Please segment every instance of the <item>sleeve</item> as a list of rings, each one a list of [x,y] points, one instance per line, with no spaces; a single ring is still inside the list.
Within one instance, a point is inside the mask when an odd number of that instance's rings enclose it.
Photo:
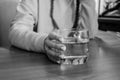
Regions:
[[[81,21],[81,25],[79,26],[82,26],[87,29],[89,30],[90,38],[94,38],[96,35],[98,31],[98,19],[97,21],[98,17],[97,12],[96,13],[95,6],[95,0],[81,0],[81,4],[80,17],[81,15],[80,19]]]
[[[39,0],[23,0],[18,4],[17,9],[17,13],[15,18],[12,23],[12,26],[10,27],[9,34],[9,39],[12,45],[16,46],[17,47],[31,51],[42,52],[44,51],[43,45],[44,43],[44,39],[45,39],[47,35],[45,34],[40,34],[33,31],[34,25],[38,24],[37,23],[37,12],[38,14],[37,9],[38,5],[37,1]]]

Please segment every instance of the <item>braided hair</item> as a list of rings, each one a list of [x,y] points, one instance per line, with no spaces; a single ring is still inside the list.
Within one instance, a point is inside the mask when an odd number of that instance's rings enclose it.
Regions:
[[[54,29],[59,29],[59,28],[53,16],[54,6],[54,0],[51,0],[51,4],[50,7],[51,5],[50,11],[50,15]]]
[[[79,16],[79,12],[80,0],[76,0],[76,10],[75,15],[75,19],[74,23],[73,28],[77,28],[78,24]]]

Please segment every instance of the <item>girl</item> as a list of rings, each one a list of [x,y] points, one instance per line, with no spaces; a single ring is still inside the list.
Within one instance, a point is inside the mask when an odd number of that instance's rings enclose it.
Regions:
[[[44,52],[48,54],[46,55],[50,55],[55,57],[59,57],[61,55],[56,53],[56,50],[63,51],[61,50],[65,50],[65,45],[61,44],[59,40],[61,37],[57,34],[55,32],[60,29],[73,28],[77,28],[78,26],[84,28],[88,29],[89,31],[90,38],[94,38],[98,28],[97,21],[97,15],[95,9],[95,1],[93,0],[21,0],[17,7],[17,13],[15,18],[10,29],[9,36],[11,44],[20,48],[25,49],[31,51],[40,52]],[[54,41],[55,39],[57,42],[57,43]]]

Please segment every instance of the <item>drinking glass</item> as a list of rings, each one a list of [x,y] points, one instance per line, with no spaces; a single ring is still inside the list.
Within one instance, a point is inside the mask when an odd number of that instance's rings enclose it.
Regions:
[[[80,64],[84,64],[87,60],[89,53],[89,33],[87,29],[79,29],[81,30],[73,29],[62,29],[64,30],[59,30],[59,33],[62,38],[61,40],[62,44],[64,44],[66,46],[66,50],[61,52],[60,58],[58,62],[58,63],[63,64],[72,64],[76,65]]]

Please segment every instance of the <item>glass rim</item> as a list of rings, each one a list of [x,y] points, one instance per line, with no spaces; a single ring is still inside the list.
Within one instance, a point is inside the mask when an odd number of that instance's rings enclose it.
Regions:
[[[82,29],[70,28],[66,28],[64,29],[59,29],[59,31],[88,31],[88,29]]]

